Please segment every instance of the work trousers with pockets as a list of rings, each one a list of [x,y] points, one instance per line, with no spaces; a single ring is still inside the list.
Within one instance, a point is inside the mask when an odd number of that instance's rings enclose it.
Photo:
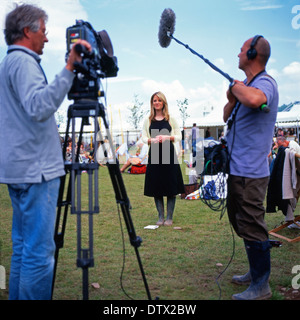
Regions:
[[[230,221],[237,235],[246,240],[251,241],[264,241],[269,240],[267,226],[264,219],[265,215],[265,209],[263,204],[265,197],[269,179],[269,177],[259,178],[247,178],[233,175],[229,175],[228,180],[228,187],[227,210]]]

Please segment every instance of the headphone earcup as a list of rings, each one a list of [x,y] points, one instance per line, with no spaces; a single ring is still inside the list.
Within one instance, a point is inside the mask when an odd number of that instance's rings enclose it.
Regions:
[[[256,45],[258,40],[264,36],[261,35],[256,35],[255,37],[254,35],[252,42],[251,42],[249,50],[248,49],[247,54],[248,60],[250,60],[255,59],[257,55],[257,50],[255,49],[255,45]]]
[[[249,60],[255,59],[256,55],[257,57],[257,52],[255,48],[250,48],[247,52],[248,61]]]

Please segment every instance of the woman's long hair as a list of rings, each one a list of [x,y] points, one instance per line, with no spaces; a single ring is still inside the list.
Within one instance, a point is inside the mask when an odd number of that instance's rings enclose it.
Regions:
[[[151,124],[151,121],[155,121],[155,110],[153,106],[153,101],[155,96],[159,97],[163,102],[163,113],[164,117],[168,122],[170,117],[169,113],[167,100],[165,96],[162,92],[158,91],[160,92],[156,92],[151,96],[150,103],[150,114],[149,119]]]

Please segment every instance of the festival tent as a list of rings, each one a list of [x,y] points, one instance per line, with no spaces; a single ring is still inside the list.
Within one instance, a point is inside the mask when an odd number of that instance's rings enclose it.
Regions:
[[[296,128],[299,136],[300,116],[300,101],[295,101],[297,102],[291,103],[284,108],[283,111],[278,112],[276,122],[276,127],[292,127]],[[219,137],[220,132],[224,130],[225,124],[223,120],[223,112],[216,111],[201,119],[197,122],[197,126],[201,129],[202,127],[204,130],[209,127],[212,135],[217,141]]]
[[[283,111],[279,112],[278,111],[276,122],[278,126],[282,126],[278,124],[282,124],[286,123],[289,127],[290,126],[292,122],[294,125],[299,123],[300,119],[300,101],[299,101],[288,105]]]
[[[199,120],[198,120],[196,124],[198,128],[206,130],[208,128],[210,128],[210,132],[212,137],[216,140],[218,140],[221,134],[224,130],[226,124],[224,123],[223,118],[223,110],[219,111],[216,110],[205,117],[204,117]]]
[[[276,122],[276,127],[283,128],[296,128],[296,132],[297,132],[296,136],[299,137],[300,114],[300,101],[296,101],[296,102],[289,104],[283,111],[279,112],[278,111]]]

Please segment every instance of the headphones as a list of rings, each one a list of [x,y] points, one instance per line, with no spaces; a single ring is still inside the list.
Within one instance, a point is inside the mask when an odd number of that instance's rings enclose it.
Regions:
[[[256,35],[253,39],[250,46],[249,51],[248,49],[247,54],[248,60],[253,60],[257,56],[257,52],[255,48],[255,46],[260,38],[264,38],[263,37],[262,35]]]

